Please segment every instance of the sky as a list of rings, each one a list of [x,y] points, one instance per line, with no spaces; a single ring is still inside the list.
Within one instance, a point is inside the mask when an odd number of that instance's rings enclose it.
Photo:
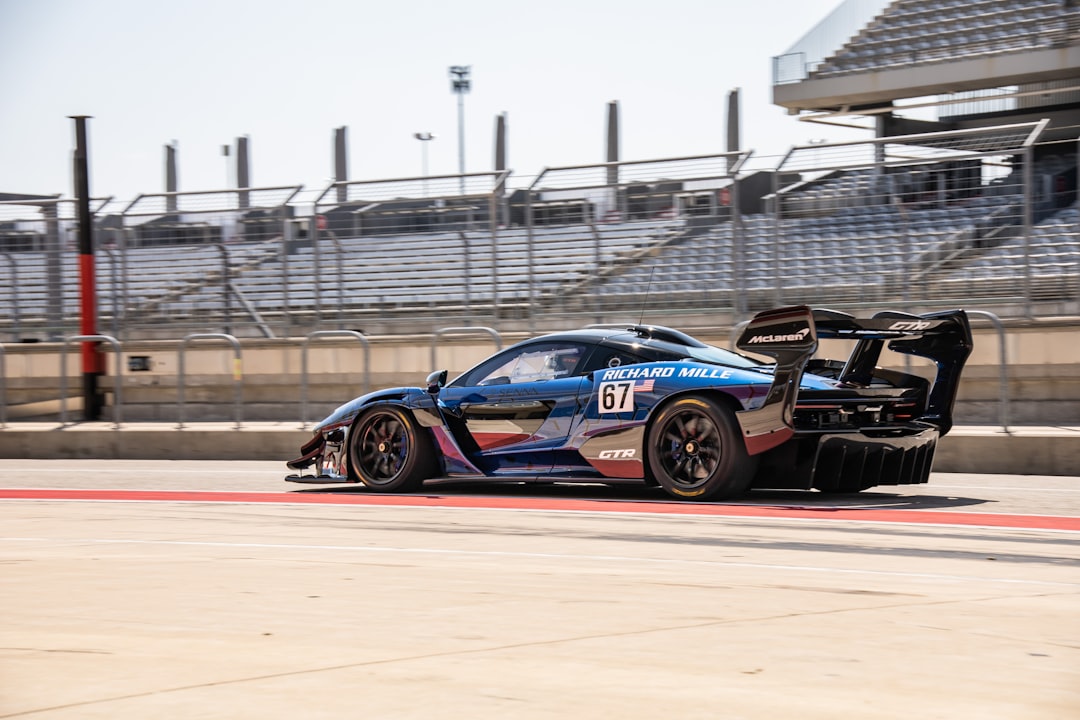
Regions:
[[[300,3],[277,0],[0,0],[0,192],[73,195],[70,160],[75,141],[72,115],[88,115],[91,195],[122,199],[164,191],[164,145],[176,141],[180,191],[220,190],[236,181],[221,147],[244,135],[249,136],[252,186],[303,185],[309,194],[323,189],[333,178],[333,128],[347,126],[350,180],[369,180],[420,176],[423,155],[416,131],[437,135],[428,145],[428,173],[453,174],[458,170],[458,104],[450,86],[449,65],[471,65],[472,91],[464,98],[466,172],[493,170],[495,116],[507,112],[509,165],[520,188],[543,168],[604,162],[607,102],[619,101],[622,161],[724,152],[726,94],[740,88],[743,147],[768,157],[809,141],[862,139],[864,132],[799,122],[771,103],[771,57],[782,54],[838,4],[839,0],[549,0],[539,2],[310,0]]]

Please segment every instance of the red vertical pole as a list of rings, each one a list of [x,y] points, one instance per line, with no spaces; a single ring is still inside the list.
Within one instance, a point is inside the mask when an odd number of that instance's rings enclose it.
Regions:
[[[85,335],[96,335],[96,297],[94,252],[92,236],[92,219],[90,211],[90,202],[86,122],[88,116],[71,116],[75,120],[76,134],[76,145],[74,157],[74,181],[78,212],[78,227],[80,270],[80,334]],[[97,342],[83,342],[81,351],[83,382],[84,419],[90,421],[100,419],[104,399],[98,390],[98,379],[104,372],[104,361]]]

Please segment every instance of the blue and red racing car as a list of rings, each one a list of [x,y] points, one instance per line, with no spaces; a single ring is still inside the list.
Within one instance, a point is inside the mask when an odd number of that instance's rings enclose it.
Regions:
[[[713,500],[731,498],[753,488],[816,489],[828,492],[855,492],[879,485],[926,483],[938,439],[950,430],[959,377],[973,346],[967,313],[956,310],[917,315],[888,311],[866,319],[835,311],[798,306],[759,313],[746,325],[735,345],[747,355],[710,346],[674,329],[655,326],[575,330],[536,337],[500,351],[448,383],[446,370],[432,373],[426,387],[379,390],[350,401],[319,423],[290,468],[302,472],[285,479],[305,483],[361,483],[373,491],[401,493],[417,490],[428,478],[458,478],[545,482],[640,483],[659,485],[678,499]],[[878,366],[885,345],[891,350],[930,359],[937,366],[933,379]],[[856,341],[846,362],[813,358],[821,337]]]

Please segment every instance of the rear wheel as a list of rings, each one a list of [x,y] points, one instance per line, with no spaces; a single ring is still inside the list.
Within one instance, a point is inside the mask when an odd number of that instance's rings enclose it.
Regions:
[[[648,435],[648,462],[653,476],[668,493],[679,498],[698,500],[713,500],[733,497],[747,491],[757,462],[747,454],[732,411],[709,398],[701,397],[684,397],[663,408],[652,423]]]
[[[381,492],[409,492],[419,489],[425,479],[433,475],[437,465],[433,446],[429,437],[421,431],[409,413],[396,407],[384,406],[369,409],[357,418],[350,433],[348,462],[350,474],[370,489]]]

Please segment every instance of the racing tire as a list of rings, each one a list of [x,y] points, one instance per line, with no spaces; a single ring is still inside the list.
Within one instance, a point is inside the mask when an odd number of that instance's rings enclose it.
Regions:
[[[408,412],[393,406],[380,406],[368,410],[359,415],[352,426],[349,439],[348,470],[351,477],[375,492],[411,492],[420,488],[424,480],[434,475],[437,467],[434,449],[430,436],[420,428]]]
[[[748,489],[756,468],[756,459],[748,455],[733,412],[710,398],[693,396],[681,398],[662,408],[650,425],[647,441],[648,462],[652,477],[671,495],[677,498],[700,501],[726,499],[742,494]]]

